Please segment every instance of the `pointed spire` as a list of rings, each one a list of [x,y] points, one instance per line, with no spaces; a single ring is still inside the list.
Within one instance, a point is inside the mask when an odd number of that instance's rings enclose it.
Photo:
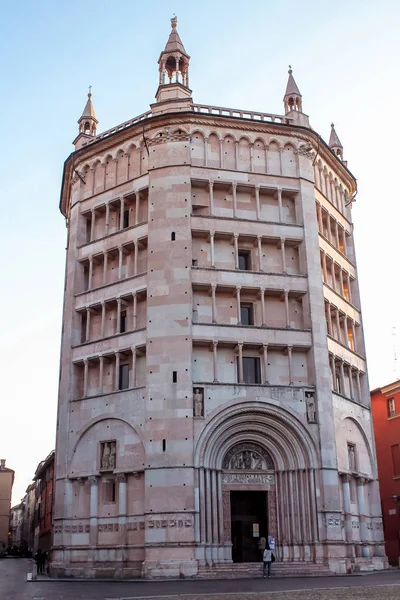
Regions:
[[[285,95],[283,99],[284,102],[285,114],[294,110],[295,111],[302,112],[302,96],[292,74],[293,72],[290,64],[288,73],[289,75]]]
[[[171,52],[180,52],[185,55],[188,56],[186,52],[177,30],[177,17],[174,15],[171,19],[171,25],[172,29],[165,47],[164,52],[170,53]]]
[[[88,98],[85,106],[81,116],[78,121],[79,128],[79,132],[77,137],[74,141],[75,147],[78,148],[82,145],[87,142],[87,138],[95,137],[98,123],[95,113],[94,107],[91,99],[92,97],[91,86],[89,86]]]
[[[333,123],[331,123],[331,131],[328,145],[334,154],[343,161],[343,147],[337,134]]]
[[[92,98],[91,87],[93,86],[89,86],[88,100],[87,101],[81,117],[82,118],[87,117],[92,118],[96,121],[96,117],[94,107],[91,98]]]

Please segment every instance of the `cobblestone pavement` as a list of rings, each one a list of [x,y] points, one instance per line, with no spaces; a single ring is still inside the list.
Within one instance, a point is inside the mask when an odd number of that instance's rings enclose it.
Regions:
[[[400,600],[400,570],[392,570],[385,572],[355,576],[299,578],[283,578],[213,581],[145,581],[119,582],[46,580],[42,581],[27,581],[27,573],[32,570],[32,561],[21,559],[2,559],[0,563],[0,600],[151,600],[163,598],[170,600],[301,600],[309,599],[316,600]]]

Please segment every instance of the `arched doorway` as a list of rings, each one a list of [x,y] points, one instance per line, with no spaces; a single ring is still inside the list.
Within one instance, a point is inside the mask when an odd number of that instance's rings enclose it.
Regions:
[[[259,547],[259,542],[261,538],[275,537],[276,529],[276,514],[274,465],[270,454],[259,444],[252,442],[241,442],[231,447],[225,455],[222,465],[223,504],[226,515],[226,527],[231,529],[225,532],[226,539],[230,535],[232,546],[232,562],[255,562],[261,560],[261,553]],[[230,514],[230,524],[228,518]]]

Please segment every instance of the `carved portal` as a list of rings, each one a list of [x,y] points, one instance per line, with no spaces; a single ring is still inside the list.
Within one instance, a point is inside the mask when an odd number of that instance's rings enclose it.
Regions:
[[[106,442],[101,442],[101,453],[100,466],[101,470],[111,470],[115,469],[116,465],[116,441],[108,441]]]
[[[222,467],[224,470],[245,471],[273,471],[274,467],[272,459],[267,451],[257,444],[253,443],[240,443],[230,449],[225,456]]]

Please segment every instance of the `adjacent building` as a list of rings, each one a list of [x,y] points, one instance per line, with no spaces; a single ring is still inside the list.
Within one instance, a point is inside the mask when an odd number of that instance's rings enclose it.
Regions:
[[[53,507],[54,477],[54,461],[55,451],[53,450],[38,466],[35,473],[34,479],[36,483],[36,499],[35,508],[36,512],[35,521],[35,551],[39,546],[42,551],[50,552],[52,544],[52,529]]]
[[[15,472],[11,469],[7,468],[5,459],[1,459],[0,462],[0,551],[4,546],[8,546],[9,540],[10,513],[11,503],[12,487],[13,485]]]
[[[371,394],[372,412],[374,425],[382,508],[386,554],[391,565],[399,567],[400,549],[400,381],[398,380],[385,386],[373,390]]]
[[[149,111],[99,135],[91,92],[80,120],[74,151],[64,164],[60,209],[67,222],[68,233],[55,470],[54,538],[52,572],[54,576],[177,577],[247,573],[260,568],[257,541],[262,534],[275,538],[278,572],[347,572],[358,569],[383,569],[386,563],[351,211],[357,183],[343,158],[343,147],[332,124],[329,143],[311,128],[291,68],[284,97],[284,115],[195,104],[189,84],[190,58],[179,36],[175,17],[169,39],[158,60],[158,90]]]

